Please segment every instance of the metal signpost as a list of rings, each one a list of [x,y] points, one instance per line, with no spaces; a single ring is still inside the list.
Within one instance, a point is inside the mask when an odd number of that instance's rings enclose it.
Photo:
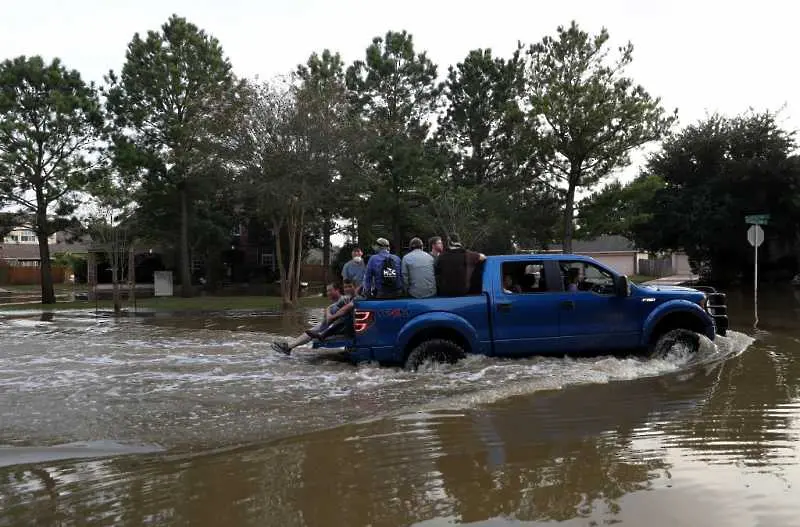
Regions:
[[[747,232],[747,240],[754,248],[754,310],[755,318],[754,327],[757,327],[758,321],[757,302],[758,280],[758,249],[764,240],[764,231],[760,225],[766,225],[770,218],[768,214],[762,214],[758,215],[749,215],[745,217],[745,222],[751,225]]]

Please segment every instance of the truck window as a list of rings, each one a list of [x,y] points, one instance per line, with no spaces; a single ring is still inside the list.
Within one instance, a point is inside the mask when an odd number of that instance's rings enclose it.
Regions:
[[[480,295],[482,291],[483,281],[483,274],[485,266],[485,261],[484,261],[477,264],[474,269],[470,282],[469,295]]]
[[[502,264],[501,271],[501,281],[504,293],[509,294],[519,294],[542,293],[547,291],[544,263],[540,261],[520,261],[516,262],[507,262]]]
[[[560,265],[564,290],[568,292],[591,291],[599,294],[610,295],[614,293],[614,281],[613,276],[607,271],[589,262],[575,261],[571,262],[567,261],[561,261]]]

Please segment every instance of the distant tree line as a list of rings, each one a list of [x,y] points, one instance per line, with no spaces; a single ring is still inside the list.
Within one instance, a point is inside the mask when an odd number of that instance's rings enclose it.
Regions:
[[[722,222],[742,210],[728,210],[727,193],[695,183],[687,149],[698,147],[697,137],[737,135],[753,142],[747,120],[722,130],[723,119],[690,127],[651,160],[647,174],[630,186],[611,185],[581,206],[579,196],[630,163],[629,153],[643,145],[669,137],[677,116],[624,73],[634,52],[630,42],[612,54],[606,29],[592,36],[573,23],[531,45],[520,44],[505,57],[486,49],[472,50],[440,80],[438,67],[405,31],[389,31],[368,44],[363,58],[346,65],[337,52],[322,49],[292,71],[266,82],[238,78],[218,39],[175,14],[157,30],[132,36],[121,70],[108,72],[101,87],[87,82],[57,59],[47,63],[39,56],[10,58],[0,65],[0,204],[15,212],[5,223],[26,222],[40,239],[43,303],[55,302],[46,239],[53,232],[67,228],[88,231],[103,239],[121,239],[114,229],[124,229],[126,244],[145,239],[171,249],[177,254],[179,283],[191,284],[191,259],[205,260],[209,277],[219,272],[220,255],[229,247],[232,229],[243,224],[253,236],[270,236],[275,242],[284,304],[296,303],[303,257],[311,247],[322,247],[325,266],[331,263],[331,238],[345,223],[349,241],[367,247],[379,236],[388,237],[397,251],[411,238],[458,232],[469,246],[490,253],[541,248],[559,239],[568,253],[575,233],[624,232],[654,249],[687,248],[700,262],[727,254],[715,238],[682,225],[681,212],[666,220],[659,213],[686,211]],[[657,207],[632,199],[613,226],[601,210],[640,193],[649,196]],[[742,178],[753,166],[777,185],[783,176],[752,159],[737,168]],[[772,148],[785,152],[791,144],[786,134]],[[77,218],[82,202],[90,217]],[[706,155],[727,155],[721,148]],[[740,177],[725,171],[721,178]],[[787,215],[786,232],[794,225]]]
[[[639,247],[653,252],[685,250],[695,271],[710,282],[726,284],[752,278],[754,251],[746,240],[745,215],[770,214],[769,224],[764,227],[765,243],[759,248],[763,277],[786,283],[798,270],[798,253],[800,249],[800,164],[793,132],[780,127],[775,113],[751,111],[734,117],[713,115],[684,129],[664,142],[661,150],[652,156],[640,175],[626,186],[616,182],[592,194],[582,206],[578,221],[582,236],[593,237],[604,234],[622,234],[634,240]]]

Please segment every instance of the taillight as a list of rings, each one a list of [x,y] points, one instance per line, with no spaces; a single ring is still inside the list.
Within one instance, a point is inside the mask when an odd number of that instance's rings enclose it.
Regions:
[[[373,312],[364,310],[360,310],[356,309],[354,315],[354,330],[356,334],[362,333],[368,329],[374,320]]]

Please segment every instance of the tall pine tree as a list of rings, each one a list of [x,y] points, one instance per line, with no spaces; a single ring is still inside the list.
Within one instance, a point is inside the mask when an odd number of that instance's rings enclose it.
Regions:
[[[43,304],[54,304],[55,299],[48,241],[51,235],[67,225],[80,200],[79,191],[84,190],[97,163],[96,158],[88,155],[100,137],[103,125],[103,118],[95,87],[85,83],[77,71],[68,69],[56,58],[48,65],[39,56],[29,57],[23,56],[0,63],[0,204],[10,204],[20,212],[15,217],[35,230],[39,245],[41,278],[41,300]]]
[[[116,139],[116,160],[121,171],[136,171],[144,181],[141,214],[153,216],[163,225],[167,217],[180,226],[179,242],[181,291],[184,296],[191,295],[190,225],[194,214],[193,207],[199,199],[215,194],[220,184],[215,178],[219,177],[219,158],[232,131],[236,113],[238,84],[232,72],[232,67],[217,39],[180,17],[172,15],[159,32],[150,30],[144,39],[137,33],[129,44],[125,63],[119,78],[112,72],[109,76],[108,108],[121,132]],[[176,219],[173,211],[180,211]]]
[[[346,77],[353,107],[361,118],[366,133],[364,183],[360,193],[365,196],[363,205],[373,224],[381,224],[387,227],[395,249],[401,247],[407,234],[404,230],[412,220],[412,211],[420,206],[420,201],[415,195],[421,177],[430,170],[428,153],[426,147],[432,114],[437,104],[439,92],[435,82],[438,67],[423,53],[416,54],[412,36],[405,31],[400,32],[388,31],[384,38],[376,37],[366,51],[365,60],[355,62],[347,71]],[[372,232],[370,238],[382,233]]]

